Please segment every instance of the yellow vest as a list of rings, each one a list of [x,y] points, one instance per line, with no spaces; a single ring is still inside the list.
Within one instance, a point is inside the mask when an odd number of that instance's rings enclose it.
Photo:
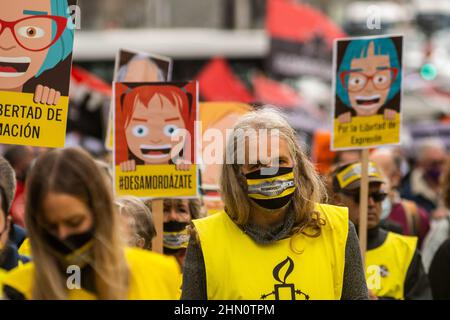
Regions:
[[[398,299],[404,299],[404,284],[409,266],[412,260],[417,244],[417,238],[413,237],[400,235],[392,232],[388,232],[387,238],[380,247],[367,251],[365,260],[366,264],[366,278],[368,289],[372,291],[377,297],[388,297]]]
[[[180,296],[181,276],[180,270],[178,264],[174,258],[135,248],[126,248],[125,255],[129,269],[129,284],[128,299],[133,300],[178,300]],[[26,299],[31,299],[34,280],[34,264],[31,262],[13,270],[4,278],[4,285],[7,285],[15,289],[24,295]],[[95,295],[83,289],[74,289],[69,291],[68,300],[92,300],[97,299]]]
[[[1,299],[3,292],[3,281],[7,274],[7,271],[6,271],[1,268],[0,269],[0,299]]]
[[[23,256],[31,257],[32,256],[31,251],[31,245],[28,237],[24,239],[24,240],[20,246],[18,250],[18,253]]]
[[[345,260],[345,249],[348,232],[348,214],[346,208],[320,204],[316,209],[327,224],[321,228],[321,236],[314,238],[301,234],[269,244],[259,244],[255,242],[238,227],[224,211],[208,217],[194,221],[199,237],[204,258],[206,272],[207,294],[208,299],[219,300],[231,300],[242,299],[255,300],[262,299],[291,300],[314,299],[340,299],[342,291]]]

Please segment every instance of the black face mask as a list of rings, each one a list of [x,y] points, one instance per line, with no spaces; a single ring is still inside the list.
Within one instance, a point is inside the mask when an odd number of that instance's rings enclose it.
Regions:
[[[173,254],[179,251],[179,250],[186,249],[189,241],[189,235],[186,227],[190,224],[182,222],[170,221],[163,224],[163,228],[164,232],[163,239],[163,244],[164,248],[163,249],[165,254]]]
[[[74,253],[82,248],[88,244],[93,238],[94,233],[92,229],[82,233],[69,236],[63,240],[61,240],[57,237],[48,232],[45,232],[45,238],[49,246],[57,253],[63,256],[66,256]]]
[[[247,174],[245,176],[247,180],[247,188],[248,186],[247,194],[250,199],[260,206],[266,209],[274,210],[282,208],[288,204],[294,195],[295,187],[293,168],[291,167],[281,167],[277,168],[273,168],[275,173],[269,175],[263,174],[261,169]]]

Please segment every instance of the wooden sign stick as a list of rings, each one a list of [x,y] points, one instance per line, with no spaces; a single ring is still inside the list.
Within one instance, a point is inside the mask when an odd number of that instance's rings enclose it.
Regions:
[[[367,215],[368,207],[368,193],[369,185],[368,181],[369,153],[368,149],[362,150],[361,171],[360,194],[360,205],[359,209],[360,213],[359,222],[359,239],[362,258],[363,266],[365,266],[365,255],[367,248],[367,227],[368,213]]]
[[[152,251],[154,251],[158,253],[163,253],[163,214],[164,216],[163,207],[163,199],[155,199],[151,201],[152,205],[152,214],[153,220],[157,235],[156,236],[153,240],[152,243]]]

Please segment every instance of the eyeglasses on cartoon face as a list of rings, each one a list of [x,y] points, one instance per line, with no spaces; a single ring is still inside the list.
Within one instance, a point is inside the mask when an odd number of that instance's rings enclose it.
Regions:
[[[38,16],[28,17],[14,21],[5,21],[0,19],[0,37],[6,29],[10,29],[13,36],[17,43],[24,49],[35,52],[46,50],[59,40],[64,31],[68,22],[68,18],[57,16],[41,15],[43,16]],[[56,25],[56,32],[52,32],[53,28],[53,25]]]
[[[362,72],[349,70],[350,71],[343,71],[339,73],[339,77],[341,84],[347,91],[352,92],[359,92],[363,90],[367,85],[370,80],[374,87],[379,90],[384,90],[390,87],[393,82],[397,79],[398,73],[398,68],[391,67],[393,68],[386,68],[378,71],[372,75],[368,75]]]

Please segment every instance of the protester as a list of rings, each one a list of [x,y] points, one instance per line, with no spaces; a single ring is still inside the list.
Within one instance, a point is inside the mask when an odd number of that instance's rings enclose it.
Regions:
[[[450,238],[448,238],[439,248],[436,253],[432,261],[429,272],[429,276],[431,288],[434,299],[439,300],[450,300]]]
[[[33,254],[33,262],[10,272],[4,280],[4,295],[10,299],[166,299],[177,299],[181,279],[176,276],[178,267],[175,261],[154,253],[134,248],[124,249],[119,232],[118,215],[114,209],[112,195],[99,168],[88,154],[77,149],[52,150],[39,158],[31,171],[27,185],[26,222]]]
[[[15,197],[11,206],[11,215],[15,224],[24,227],[24,223],[25,187],[26,178],[32,163],[34,159],[34,153],[32,147],[26,146],[10,146],[6,151],[4,155],[5,159],[9,162],[14,170],[16,178],[16,188]]]
[[[346,209],[320,203],[325,197],[325,187],[297,142],[295,132],[278,111],[265,108],[244,116],[238,121],[228,142],[225,152],[227,158],[221,172],[221,192],[225,205],[225,211],[194,221],[195,227],[188,246],[185,264],[182,299],[288,299],[292,300],[309,299],[368,299],[358,242],[353,224],[349,223]],[[279,143],[279,147],[264,144],[271,136]],[[245,151],[245,159],[235,154]],[[263,129],[258,135],[255,130]]]
[[[409,177],[402,183],[402,187],[400,191],[402,198],[408,199],[413,201],[419,206],[426,210],[430,216],[439,206],[438,200],[439,200],[440,185],[439,184],[441,172],[442,172],[446,157],[446,152],[444,144],[439,139],[429,138],[419,142],[415,154],[416,164]]]
[[[447,238],[450,237],[450,168],[450,156],[447,160],[444,172],[442,176],[442,182],[441,195],[442,201],[445,207],[445,215],[441,217],[433,219],[431,222],[431,227],[430,231],[425,239],[422,250],[423,250],[423,262],[426,270],[428,271],[434,256],[438,249]]]
[[[10,240],[12,228],[11,217],[8,213],[13,199],[16,186],[16,180],[14,170],[4,158],[0,156],[0,291],[3,284],[3,279],[6,275],[6,272],[15,268],[21,264],[28,262],[29,259],[20,255],[18,251],[16,243]]]
[[[429,220],[426,211],[422,208],[418,207],[413,201],[407,200],[400,197],[399,189],[401,185],[402,174],[401,167],[402,159],[396,154],[392,148],[381,148],[375,150],[370,154],[370,158],[384,174],[387,179],[390,186],[387,198],[386,197],[385,207],[389,207],[392,209],[387,213],[387,217],[382,217],[382,221],[395,222],[401,225],[401,234],[406,235],[418,236],[418,247],[420,248],[423,240],[429,230]]]
[[[204,216],[201,211],[201,205],[199,199],[164,199],[163,206],[163,232],[164,230],[163,239],[163,252],[167,255],[174,256],[177,260],[181,268],[183,267],[187,248],[189,240],[189,234],[187,228],[193,219],[198,219]],[[146,202],[147,206],[151,208],[151,200]]]
[[[126,241],[126,243],[130,246],[148,250],[152,250],[152,240],[156,235],[156,231],[154,226],[150,209],[145,205],[143,201],[136,197],[130,196],[124,196],[117,199],[115,203],[120,215]]]
[[[382,203],[388,195],[384,187],[385,180],[383,179],[382,174],[373,162],[369,162],[369,193],[367,213],[368,217],[367,224],[368,232],[367,236],[366,267],[366,278],[372,299],[430,299],[431,295],[428,280],[423,267],[420,254],[417,248],[417,237],[405,236],[383,230],[379,225],[382,212]],[[338,167],[332,174],[335,193],[334,203],[348,207],[350,220],[359,227],[360,209],[361,163],[356,162]]]

